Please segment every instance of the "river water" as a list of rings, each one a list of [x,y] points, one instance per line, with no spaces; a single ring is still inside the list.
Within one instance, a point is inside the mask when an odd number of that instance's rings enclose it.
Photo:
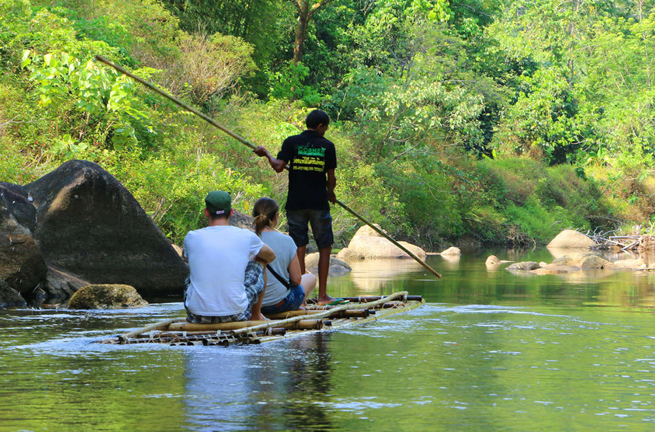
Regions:
[[[317,333],[261,345],[234,347],[173,347],[153,345],[120,346],[91,343],[97,340],[167,318],[184,316],[181,302],[154,303],[146,308],[114,311],[22,310],[0,311],[0,431],[174,431],[310,430],[325,431],[416,431],[452,430],[493,431],[655,430],[655,273],[602,271],[563,275],[530,276],[513,274],[501,268],[490,272],[483,263],[488,253],[448,261],[436,255],[427,261],[444,276],[438,281],[411,261],[358,263],[351,274],[330,280],[331,295],[379,295],[404,290],[425,296],[426,306],[349,330]],[[503,260],[553,261],[548,250],[528,251],[493,251]]]

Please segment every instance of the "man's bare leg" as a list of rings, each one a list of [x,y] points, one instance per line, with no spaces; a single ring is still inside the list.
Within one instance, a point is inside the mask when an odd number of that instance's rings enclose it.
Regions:
[[[307,245],[299,247],[298,246],[297,252],[297,256],[299,261],[301,274],[302,275],[306,273],[305,261],[306,249]]]
[[[327,280],[329,271],[331,250],[331,246],[319,249],[319,258],[318,271],[319,275],[318,280],[319,285],[318,298],[318,304],[324,304],[329,303],[335,300],[335,299],[327,294]]]
[[[263,264],[262,266],[264,271],[263,276],[264,274],[264,287],[261,292],[258,296],[258,300],[251,309],[251,320],[255,321],[264,320],[268,320],[261,312],[261,308],[263,301],[265,293],[267,282],[267,273]]]

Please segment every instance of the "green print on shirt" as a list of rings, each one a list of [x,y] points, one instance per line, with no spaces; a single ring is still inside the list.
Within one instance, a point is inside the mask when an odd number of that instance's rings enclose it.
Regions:
[[[326,149],[322,147],[317,148],[313,147],[298,147],[297,151],[299,156],[313,156],[324,157]]]

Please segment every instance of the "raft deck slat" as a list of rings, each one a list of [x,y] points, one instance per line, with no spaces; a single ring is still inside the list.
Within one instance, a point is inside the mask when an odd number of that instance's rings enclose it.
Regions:
[[[256,344],[329,329],[339,329],[360,325],[421,306],[424,302],[421,296],[408,296],[408,292],[400,292],[384,297],[361,297],[353,298],[361,301],[341,305],[329,306],[308,305],[307,309],[279,314],[269,317],[274,319],[263,321],[234,322],[215,324],[189,324],[182,318],[172,319],[152,324],[141,329],[126,333],[110,339],[98,341],[102,343],[123,344],[146,343],[164,343],[172,345],[213,345],[227,346],[235,344]]]

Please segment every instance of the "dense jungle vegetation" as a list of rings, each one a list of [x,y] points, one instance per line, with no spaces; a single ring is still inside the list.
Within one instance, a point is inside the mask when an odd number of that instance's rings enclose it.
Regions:
[[[122,181],[172,241],[179,243],[188,230],[200,227],[202,199],[209,189],[229,189],[238,209],[247,212],[255,199],[265,194],[284,201],[286,174],[275,175],[263,159],[256,158],[245,146],[93,59],[97,53],[125,66],[196,107],[254,143],[265,145],[275,154],[286,136],[302,131],[305,113],[319,106],[334,120],[326,136],[336,144],[339,158],[337,196],[399,238],[431,248],[464,241],[529,245],[550,240],[560,229],[627,229],[635,224],[652,229],[655,153],[655,0],[217,0],[209,2],[198,0],[0,0],[0,180],[24,185],[71,159],[94,160]],[[339,208],[334,208],[335,226],[342,246],[360,224]]]

